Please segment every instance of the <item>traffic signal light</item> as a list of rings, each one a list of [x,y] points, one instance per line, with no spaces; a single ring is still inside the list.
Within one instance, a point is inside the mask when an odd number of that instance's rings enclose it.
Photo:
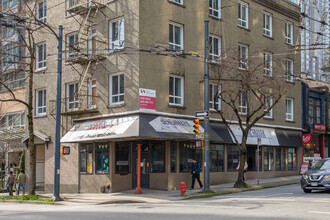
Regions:
[[[194,130],[192,131],[196,134],[199,134],[199,119],[196,119],[192,122],[194,122],[194,126],[193,124]]]

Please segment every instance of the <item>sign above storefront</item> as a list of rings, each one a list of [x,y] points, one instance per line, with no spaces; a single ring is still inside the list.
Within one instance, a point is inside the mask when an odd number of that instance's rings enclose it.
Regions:
[[[249,130],[247,141],[247,144],[251,145],[255,145],[259,144],[262,145],[279,146],[279,143],[276,134],[275,129],[268,128],[254,127]],[[239,143],[241,143],[242,139],[242,131],[239,125],[230,125],[230,127]],[[235,138],[231,135],[234,142],[235,142]],[[260,142],[258,144],[258,138]]]
[[[154,90],[139,88],[139,108],[142,110],[148,110],[155,111],[156,109],[156,91]]]
[[[181,119],[168,118],[162,117],[158,117],[148,123],[158,132],[178,133],[194,134],[193,131],[193,121],[189,120]],[[201,125],[199,128],[200,133],[204,133],[204,130]]]
[[[311,135],[309,134],[305,134],[302,136],[302,140],[303,144],[306,144],[311,142]]]
[[[317,131],[326,131],[326,126],[323,124],[319,124],[315,123],[314,126],[314,130]]]

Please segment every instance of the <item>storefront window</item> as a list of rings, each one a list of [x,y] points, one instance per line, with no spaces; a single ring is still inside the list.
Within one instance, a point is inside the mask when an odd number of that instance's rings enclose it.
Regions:
[[[98,143],[97,145],[96,143],[96,172],[101,173],[109,173],[109,148],[108,144],[104,143],[102,144]]]
[[[177,143],[175,142],[171,142],[171,150],[170,154],[171,164],[171,172],[174,172],[175,174],[176,170],[176,158],[177,154],[176,151],[177,153],[176,147],[177,149]]]
[[[272,147],[264,147],[264,171],[272,171],[274,166],[274,148]]]
[[[85,173],[92,173],[93,171],[93,144],[81,144],[80,149],[80,172]]]
[[[230,145],[229,144],[228,149],[227,156],[228,154],[227,170],[230,171],[236,171],[237,165],[238,167],[239,160],[240,150],[238,146],[234,145]]]
[[[255,146],[248,146],[247,149],[247,157],[248,171],[257,171],[258,157],[257,147]],[[261,153],[261,147],[259,147],[259,169],[261,172],[262,168],[262,161],[260,151]]]
[[[115,154],[115,173],[120,174],[126,174],[130,172],[130,162],[129,164],[130,158],[130,143],[116,143]]]
[[[160,172],[165,172],[165,147],[163,143],[153,143],[152,146],[152,171],[153,173]]]
[[[183,142],[181,143],[180,144],[180,172],[191,172],[193,162],[191,161],[194,159],[202,166],[202,161],[203,163],[202,156],[202,150],[200,149],[196,149],[196,147],[195,143],[191,142]]]
[[[287,149],[278,147],[277,149],[276,147],[276,170],[279,171],[285,171],[286,169],[286,150]]]
[[[288,170],[297,170],[297,148],[288,148]]]
[[[220,172],[224,171],[224,145],[210,145],[210,159],[211,163],[210,170],[212,172]]]

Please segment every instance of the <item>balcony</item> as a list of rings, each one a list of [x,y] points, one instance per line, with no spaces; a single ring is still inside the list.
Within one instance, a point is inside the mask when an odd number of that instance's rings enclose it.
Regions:
[[[98,7],[105,7],[108,0],[67,0],[67,12],[71,14],[85,14],[90,9],[95,9]]]

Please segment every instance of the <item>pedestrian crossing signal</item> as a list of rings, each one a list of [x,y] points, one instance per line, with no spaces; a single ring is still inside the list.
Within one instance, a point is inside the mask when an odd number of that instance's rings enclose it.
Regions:
[[[199,119],[196,119],[192,122],[194,122],[194,126],[193,124],[194,130],[192,131],[196,134],[199,134]]]
[[[68,146],[61,146],[61,154],[60,155],[62,156],[71,154],[70,153],[70,147]]]

